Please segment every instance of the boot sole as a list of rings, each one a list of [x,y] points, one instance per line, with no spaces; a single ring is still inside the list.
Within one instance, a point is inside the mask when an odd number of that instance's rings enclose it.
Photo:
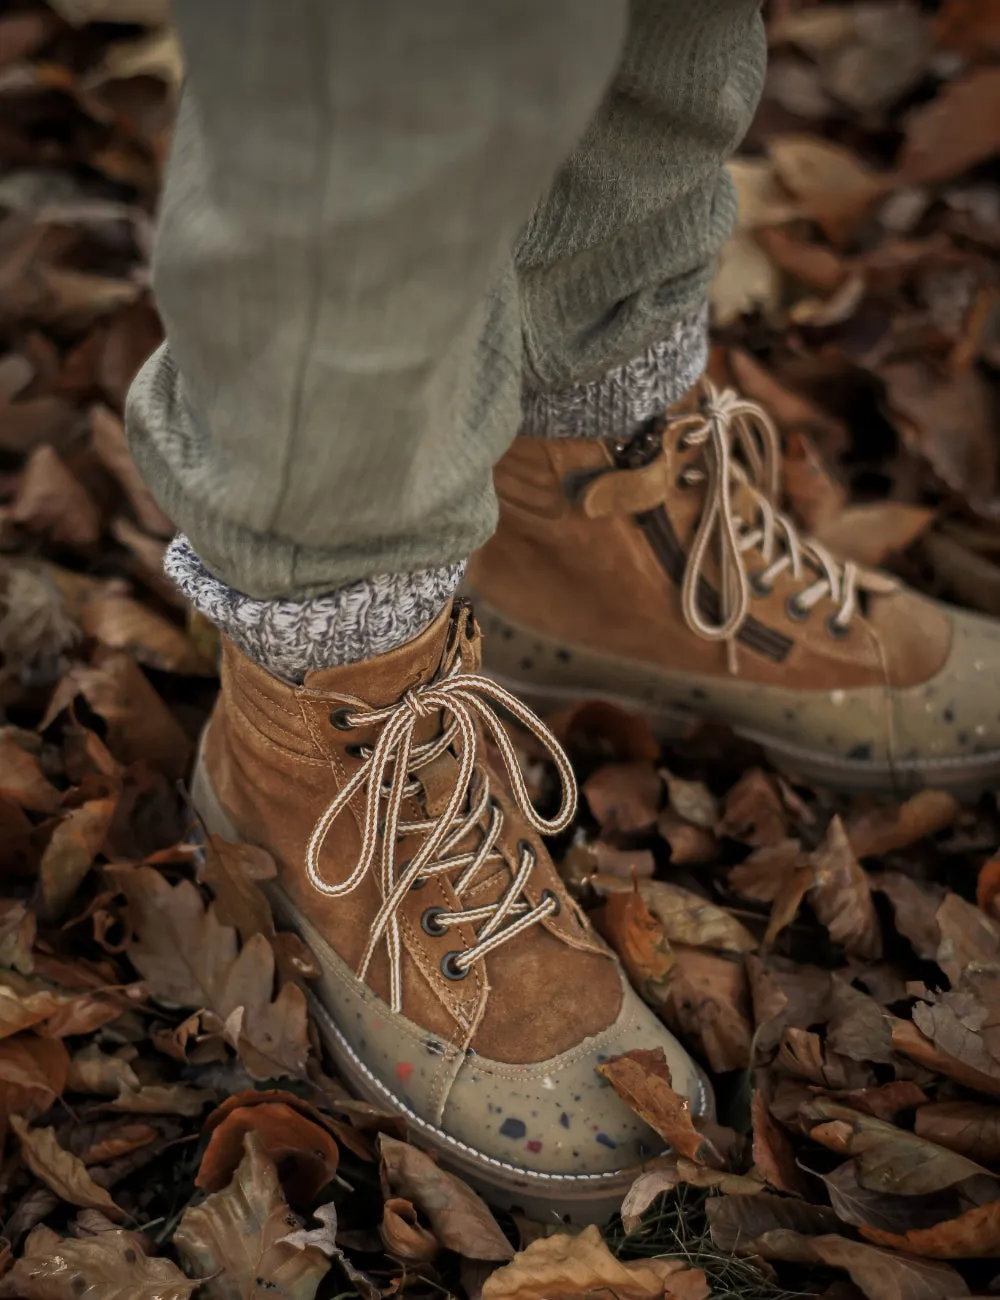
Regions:
[[[348,1088],[361,1100],[404,1117],[413,1143],[439,1156],[441,1164],[460,1176],[493,1206],[505,1210],[517,1209],[537,1220],[551,1223],[553,1215],[575,1225],[602,1224],[618,1211],[629,1188],[643,1170],[640,1166],[604,1174],[559,1175],[528,1171],[486,1155],[426,1121],[410,1109],[365,1065],[346,1039],[327,1007],[307,988],[306,995],[323,1045]],[[241,839],[214,792],[199,751],[191,782],[191,801],[205,831],[235,842]],[[282,890],[271,882],[260,882],[280,928],[296,931],[314,952],[321,946],[339,962],[338,958]],[[712,1118],[714,1111],[712,1088],[702,1074],[703,1104],[696,1112]]]
[[[683,739],[697,722],[712,720],[688,708],[674,708],[660,701],[669,679],[642,663],[600,653],[549,637],[511,619],[467,589],[484,632],[484,672],[544,717],[547,713],[596,699],[644,717],[657,739],[668,741]],[[713,720],[729,726],[736,735],[761,747],[772,764],[791,777],[843,792],[898,796],[925,787],[949,790],[957,796],[974,797],[993,786],[1000,775],[1000,753],[940,759],[908,760],[892,765],[874,760],[852,760],[780,741],[767,732],[728,722],[720,717]],[[520,675],[511,665],[525,663],[549,672],[542,681]],[[571,660],[578,680],[569,685],[559,681],[560,664]],[[490,649],[499,642],[503,646],[502,665]]]

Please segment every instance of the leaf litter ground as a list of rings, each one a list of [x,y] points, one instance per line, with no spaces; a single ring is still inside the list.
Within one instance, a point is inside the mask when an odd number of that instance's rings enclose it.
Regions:
[[[121,424],[130,377],[161,336],[147,276],[155,207],[182,67],[161,0],[12,0],[0,17],[0,1120],[2,1127],[0,1297],[296,1297],[408,1293],[475,1297],[824,1295],[833,1300],[932,1300],[1000,1291],[1000,821],[992,794],[964,804],[933,790],[899,804],[838,798],[771,771],[753,749],[708,726],[661,752],[643,723],[596,702],[553,718],[585,791],[578,824],[553,847],[564,876],[620,955],[635,986],[713,1075],[721,1105],[717,1123],[695,1122],[652,1052],[605,1063],[606,1077],[674,1149],[639,1174],[618,1218],[600,1235],[498,1214],[408,1142],[401,1120],[356,1100],[323,1068],[303,997],[315,964],[300,940],[277,931],[259,884],[275,870],[266,854],[216,841],[197,857],[181,783],[216,689],[214,633],[187,612],[159,571],[170,527],[133,469]],[[783,432],[788,510],[836,551],[895,571],[921,589],[1000,616],[1000,458],[996,413],[1000,341],[1000,5],[990,2],[819,4],[774,0],[768,14],[772,58],[763,104],[733,173],[743,213],[713,286],[714,372],[770,406]],[[515,737],[529,782],[544,802],[553,777],[524,737]]]

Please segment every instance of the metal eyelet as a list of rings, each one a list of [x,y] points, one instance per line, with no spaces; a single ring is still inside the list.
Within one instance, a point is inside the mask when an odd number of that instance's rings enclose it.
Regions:
[[[330,711],[329,716],[330,723],[337,729],[346,731],[353,730],[353,724],[349,721],[351,714],[351,710],[346,706],[340,706]]]
[[[364,759],[363,746],[359,744],[351,744],[346,747],[346,754],[351,757],[357,759]]]
[[[545,889],[542,893],[540,899],[540,903],[544,903],[551,899],[555,903],[555,907],[548,915],[551,917],[559,916],[561,909],[561,901],[558,896],[551,889]]]
[[[525,853],[530,854],[534,862],[537,862],[537,855],[534,848],[530,842],[522,838],[517,842],[517,852],[520,859]]]
[[[762,576],[760,572],[756,572],[749,575],[749,585],[752,593],[755,597],[763,599],[769,596],[773,591],[773,585],[763,581]]]
[[[441,961],[440,966],[443,975],[449,980],[456,981],[466,979],[472,967],[460,968],[455,965],[456,961],[461,955],[460,951],[454,950],[445,954]]]
[[[847,637],[850,631],[849,626],[838,622],[836,616],[831,613],[826,620],[826,632],[834,639],[841,640]]]
[[[425,933],[433,937],[440,937],[446,933],[446,927],[441,926],[437,918],[444,914],[446,909],[439,906],[433,906],[426,909],[422,914],[420,920],[421,927]]]
[[[788,598],[785,603],[785,612],[788,618],[797,622],[805,622],[809,617],[811,611],[802,607],[797,597],[793,595]]]

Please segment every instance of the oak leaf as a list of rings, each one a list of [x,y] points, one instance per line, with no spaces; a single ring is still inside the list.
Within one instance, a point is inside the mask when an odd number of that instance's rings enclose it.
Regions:
[[[171,1260],[147,1256],[143,1235],[118,1228],[81,1238],[62,1238],[46,1227],[38,1227],[27,1238],[23,1255],[0,1282],[0,1297],[21,1300],[188,1300],[201,1283],[188,1279]]]

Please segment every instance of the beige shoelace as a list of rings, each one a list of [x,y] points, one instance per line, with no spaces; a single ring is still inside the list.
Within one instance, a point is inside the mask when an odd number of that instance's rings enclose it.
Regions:
[[[833,636],[845,635],[857,608],[858,567],[852,562],[840,562],[816,540],[801,538],[793,522],[775,507],[780,487],[780,437],[773,422],[761,406],[729,389],[719,389],[705,378],[700,410],[671,421],[669,428],[681,431],[681,446],[704,448],[704,468],[689,466],[683,473],[685,483],[707,482],[705,505],[689,552],[682,589],[682,613],[691,630],[707,640],[727,642],[730,670],[736,671],[735,638],[748,615],[751,596],[768,594],[776,578],[789,568],[795,581],[805,581],[810,572],[817,578],[790,599],[786,607],[791,618],[804,619],[819,602],[829,597],[838,607],[827,622]],[[721,578],[719,621],[707,620],[699,606],[698,593],[712,542],[717,540]],[[757,517],[751,524],[739,517],[734,499],[737,492],[750,493]],[[745,557],[756,550],[766,566],[749,575]]]
[[[378,857],[381,902],[357,974],[364,980],[380,939],[384,938],[389,956],[391,1009],[401,1011],[401,943],[398,910],[407,891],[429,878],[460,873],[452,885],[459,898],[472,887],[485,866],[505,862],[496,846],[505,820],[501,805],[491,797],[489,776],[477,759],[476,717],[495,741],[509,774],[514,801],[526,821],[541,834],[555,834],[570,824],[576,808],[576,788],[570,762],[549,729],[515,697],[484,676],[460,673],[457,665],[444,679],[411,689],[397,702],[383,709],[340,711],[344,729],[383,724],[375,747],[361,751],[365,761],[317,821],[307,848],[306,867],[313,886],[330,897],[341,897],[355,890]],[[474,945],[446,954],[441,969],[450,980],[463,978],[477,960],[560,908],[558,897],[548,890],[534,908],[521,894],[536,863],[534,849],[522,840],[509,884],[496,902],[459,911],[435,908],[424,914],[424,926],[437,935],[466,922],[478,927]],[[491,703],[507,710],[547,748],[560,775],[562,803],[553,819],[542,818],[534,808],[510,740]],[[332,824],[360,790],[366,790],[362,843],[356,867],[344,881],[333,885],[322,876],[319,857]],[[401,819],[402,799],[422,792],[417,773],[453,746],[458,765],[454,788],[442,815],[416,822]],[[451,719],[433,742],[413,743],[417,723],[438,712]],[[424,843],[412,858],[396,867],[397,839],[426,833]],[[474,851],[456,852],[457,845],[477,828],[481,837]]]

